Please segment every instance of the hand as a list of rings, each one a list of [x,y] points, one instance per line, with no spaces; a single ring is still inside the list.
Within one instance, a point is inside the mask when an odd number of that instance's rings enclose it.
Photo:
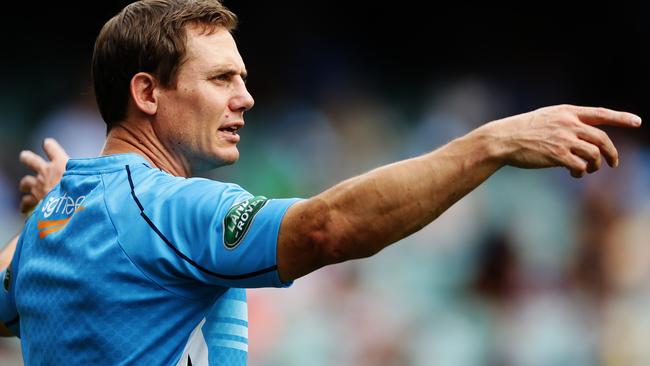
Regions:
[[[31,151],[25,150],[20,153],[20,162],[27,166],[36,173],[36,176],[31,175],[27,175],[22,178],[19,185],[20,191],[23,195],[20,205],[20,209],[22,213],[27,213],[36,207],[36,206],[54,186],[58,184],[65,169],[69,157],[63,148],[59,145],[57,141],[51,138],[46,138],[43,143],[43,148],[50,161],[46,161],[38,155]]]
[[[567,168],[573,177],[578,178],[601,169],[601,154],[610,166],[614,167],[618,166],[618,153],[608,134],[593,126],[608,125],[622,127],[640,127],[642,118],[630,113],[614,111],[610,109],[564,105],[540,108],[540,109],[489,123],[477,130],[497,139],[498,155],[505,164],[523,168],[541,168],[559,166]]]

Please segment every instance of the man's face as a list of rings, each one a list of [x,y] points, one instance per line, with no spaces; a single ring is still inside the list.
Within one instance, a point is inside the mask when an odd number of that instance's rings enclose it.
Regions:
[[[236,145],[241,139],[237,132],[244,124],[243,112],[253,107],[254,101],[245,86],[246,71],[244,63],[237,49],[234,39],[226,29],[220,27],[210,33],[204,32],[201,27],[191,26],[187,28],[187,50],[185,60],[178,69],[176,88],[162,88],[159,95],[159,101],[154,128],[158,136],[170,152],[183,161],[195,172],[208,170],[220,166],[234,163],[240,156]]]

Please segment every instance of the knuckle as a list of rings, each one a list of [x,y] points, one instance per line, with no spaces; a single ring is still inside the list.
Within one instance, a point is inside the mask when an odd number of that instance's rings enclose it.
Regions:
[[[588,151],[590,157],[595,160],[599,160],[600,158],[600,150],[595,146],[594,145],[590,145],[590,147]]]
[[[569,129],[574,127],[577,125],[575,116],[573,114],[569,113],[563,113],[558,116],[558,124],[565,129]]]
[[[606,144],[604,143],[610,144],[611,142],[607,133],[602,130],[598,129],[595,130],[597,130],[596,135],[596,139],[597,137],[598,141],[604,144]]]
[[[557,138],[563,145],[571,144],[574,139],[574,135],[569,131],[565,129],[560,129],[562,130],[557,130]],[[563,123],[567,123],[569,122],[565,122]]]
[[[571,157],[572,154],[570,149],[566,147],[561,147],[559,150],[559,156],[561,156],[563,158],[567,158]]]
[[[556,122],[562,129],[557,131],[559,132],[557,133],[564,133],[564,129],[569,126],[569,119],[564,115],[559,115]]]
[[[561,145],[552,145],[550,149],[551,154],[556,156],[562,158],[566,157],[569,153],[568,149]]]
[[[602,107],[598,107],[594,109],[594,113],[597,118],[600,119],[606,118],[608,115],[608,110]]]

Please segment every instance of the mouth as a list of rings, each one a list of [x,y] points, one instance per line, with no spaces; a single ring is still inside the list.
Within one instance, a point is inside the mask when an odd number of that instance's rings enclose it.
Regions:
[[[219,131],[234,134],[232,135],[236,135],[238,130],[242,127],[236,126],[230,126],[232,127],[220,128]]]
[[[218,129],[219,133],[224,137],[224,139],[230,142],[235,143],[239,142],[240,137],[238,131],[244,126],[244,122],[230,122],[225,124]]]

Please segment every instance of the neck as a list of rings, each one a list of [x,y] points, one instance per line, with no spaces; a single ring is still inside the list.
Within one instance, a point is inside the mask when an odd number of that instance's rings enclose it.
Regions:
[[[191,174],[191,170],[187,160],[177,153],[170,152],[158,138],[149,121],[140,121],[137,123],[131,123],[127,122],[121,123],[113,127],[109,132],[103,149],[100,155],[107,155],[125,153],[135,153],[141,155],[153,166],[175,176],[189,177]]]

